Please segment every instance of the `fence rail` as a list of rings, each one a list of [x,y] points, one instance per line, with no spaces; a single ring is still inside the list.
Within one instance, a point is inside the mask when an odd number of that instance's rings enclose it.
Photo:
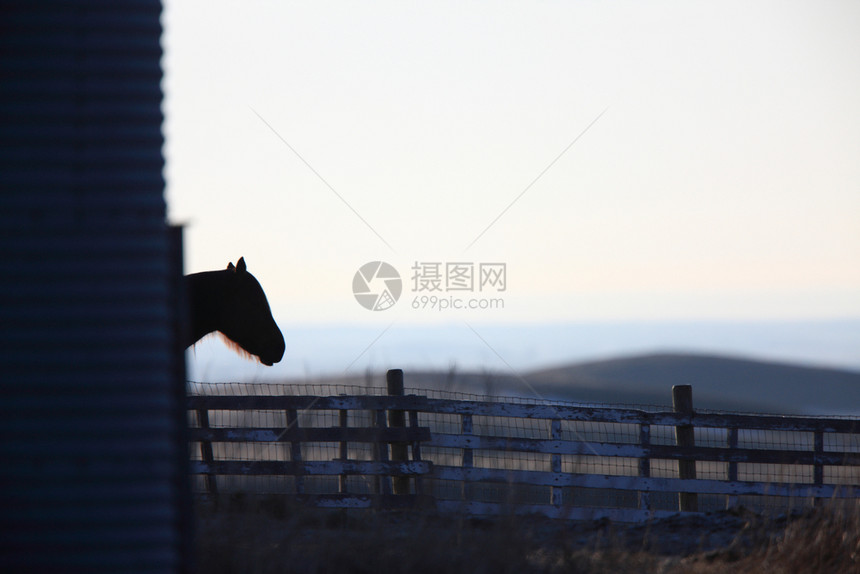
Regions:
[[[854,498],[860,485],[860,419],[846,419],[694,412],[690,387],[674,387],[674,409],[654,412],[638,409],[433,398],[403,394],[402,371],[388,372],[388,395],[315,396],[189,396],[188,405],[191,420],[190,439],[197,446],[191,472],[199,476],[198,491],[212,494],[224,491],[283,492],[320,507],[427,507],[470,514],[509,512],[536,512],[555,517],[580,518],[608,517],[623,521],[737,505],[785,508],[829,498]]]

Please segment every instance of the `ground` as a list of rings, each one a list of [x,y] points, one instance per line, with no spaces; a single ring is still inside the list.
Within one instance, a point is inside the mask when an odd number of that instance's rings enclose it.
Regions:
[[[766,517],[743,509],[691,516],[677,516],[639,525],[614,524],[607,520],[588,522],[563,522],[534,517],[507,516],[490,519],[461,519],[425,512],[317,511],[286,505],[281,501],[241,499],[215,505],[199,504],[197,510],[197,570],[211,574],[222,572],[264,573],[439,572],[499,573],[564,572],[722,573],[727,572],[860,572],[860,512],[855,505],[849,508],[832,506],[789,516]]]

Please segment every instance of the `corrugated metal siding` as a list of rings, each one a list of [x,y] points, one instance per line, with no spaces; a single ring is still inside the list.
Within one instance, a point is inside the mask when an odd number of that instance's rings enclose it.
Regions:
[[[0,286],[0,546],[0,571],[59,571],[168,572],[183,569],[182,468],[181,412],[182,354],[176,336],[177,309],[175,243],[165,222],[162,173],[160,3],[151,1],[113,2],[3,2],[0,8],[0,248],[4,270]]]

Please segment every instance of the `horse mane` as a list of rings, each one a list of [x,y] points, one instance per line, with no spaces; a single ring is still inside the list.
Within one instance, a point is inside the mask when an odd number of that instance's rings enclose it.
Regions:
[[[231,349],[239,355],[246,359],[251,360],[259,362],[259,357],[248,352],[237,343],[220,331],[216,331],[221,340]]]
[[[220,331],[215,331],[207,334],[197,341],[191,344],[189,347],[192,351],[196,353],[196,345],[203,341],[210,339],[217,334],[217,335],[226,346],[242,357],[246,359],[255,361],[259,363],[260,361],[259,357],[248,352],[238,344]]]

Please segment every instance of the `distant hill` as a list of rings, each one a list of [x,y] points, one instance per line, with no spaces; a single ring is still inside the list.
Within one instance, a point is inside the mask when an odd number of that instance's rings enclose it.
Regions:
[[[693,385],[694,407],[708,409],[785,414],[844,415],[860,415],[860,372],[812,367],[739,358],[692,354],[666,354],[645,355],[577,363],[525,373],[520,377],[507,373],[482,373],[426,371],[406,371],[406,382],[408,387],[437,389],[474,394],[508,395],[589,403],[603,403],[641,405],[671,405],[671,389],[673,385],[688,384]]]
[[[794,413],[815,414],[860,414],[860,372],[777,363],[737,358],[690,354],[652,354],[600,361],[586,362],[528,373],[525,378],[544,395],[574,400],[666,404],[671,403],[671,386],[678,384],[689,384],[693,386],[694,405],[699,408],[769,412],[788,414]]]

